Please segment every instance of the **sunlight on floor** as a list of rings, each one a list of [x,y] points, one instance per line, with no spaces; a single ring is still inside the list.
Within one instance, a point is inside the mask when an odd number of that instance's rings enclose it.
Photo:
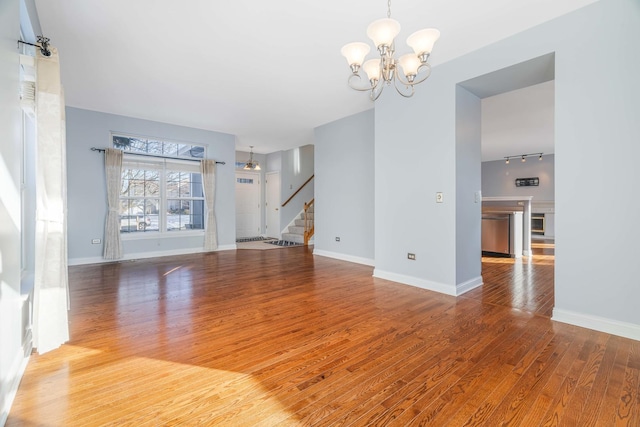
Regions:
[[[65,344],[59,349],[44,355],[32,357],[31,368],[47,365],[48,375],[36,377],[26,375],[21,387],[25,396],[30,396],[30,400],[22,402],[22,407],[28,407],[34,419],[21,419],[22,424],[35,425],[46,419],[53,425],[73,423],[72,417],[94,425],[109,423],[120,425],[163,425],[177,423],[212,425],[229,423],[234,415],[242,412],[245,420],[251,419],[251,413],[255,413],[256,424],[267,415],[284,421],[291,416],[270,391],[251,375],[208,367],[134,355],[119,354],[117,349],[103,351]],[[113,413],[128,414],[118,419],[111,418]],[[197,362],[204,365],[216,362]]]

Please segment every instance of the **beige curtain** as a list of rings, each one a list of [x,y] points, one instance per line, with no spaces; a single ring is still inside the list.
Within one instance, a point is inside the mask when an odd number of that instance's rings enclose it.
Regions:
[[[105,169],[107,193],[108,210],[105,225],[105,238],[104,251],[103,255],[105,259],[118,259],[122,257],[122,250],[120,234],[119,206],[119,199],[121,188],[122,165],[123,159],[123,152],[117,149],[107,148],[105,151]]]
[[[215,210],[214,206],[215,202],[215,184],[216,164],[214,160],[205,160],[207,159],[201,161],[201,169],[206,210],[205,232],[204,247],[205,252],[212,251],[218,249],[217,236],[217,226],[215,216]]]
[[[68,294],[66,202],[66,146],[64,98],[60,81],[59,61],[57,49],[51,48],[51,57],[43,57],[38,50],[36,55],[37,79],[36,110],[37,141],[36,156],[36,229],[34,302],[33,311],[33,332],[34,346],[41,354],[58,347],[69,339],[68,317],[69,301]]]

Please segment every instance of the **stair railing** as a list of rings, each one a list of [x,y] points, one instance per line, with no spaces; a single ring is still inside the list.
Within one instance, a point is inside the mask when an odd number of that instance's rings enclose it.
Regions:
[[[314,175],[313,175],[308,179],[291,195],[281,206],[281,207],[285,207],[304,187],[314,178]]]
[[[310,219],[309,218],[309,210],[314,204],[314,198],[308,203],[304,203],[304,244],[307,245],[310,239],[314,234],[314,225],[315,221]]]

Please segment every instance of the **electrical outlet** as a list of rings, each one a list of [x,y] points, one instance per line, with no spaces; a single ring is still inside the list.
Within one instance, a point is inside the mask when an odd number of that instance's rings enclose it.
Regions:
[[[335,241],[338,242],[340,242],[340,237],[335,237]]]
[[[96,239],[92,239],[91,243],[94,244],[99,244],[101,243],[101,239],[97,238]]]
[[[436,203],[443,203],[443,193],[441,192],[437,192],[436,195]]]
[[[416,255],[413,253],[408,253],[407,256],[408,259],[411,260],[416,260]]]

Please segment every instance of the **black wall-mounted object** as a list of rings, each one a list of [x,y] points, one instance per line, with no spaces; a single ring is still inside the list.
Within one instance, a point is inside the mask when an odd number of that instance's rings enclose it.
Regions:
[[[533,177],[531,178],[516,178],[515,183],[516,187],[538,186],[539,186],[539,178],[537,177]]]

